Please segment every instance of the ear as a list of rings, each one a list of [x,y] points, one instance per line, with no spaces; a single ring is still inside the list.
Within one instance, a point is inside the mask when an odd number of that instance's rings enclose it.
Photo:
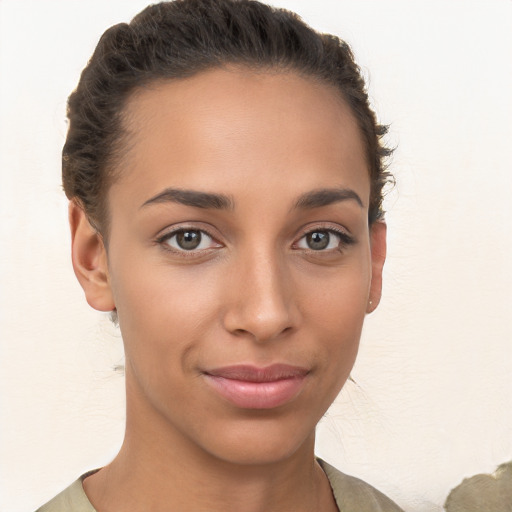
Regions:
[[[381,299],[382,285],[382,278],[383,268],[386,256],[386,233],[387,229],[386,224],[382,221],[375,221],[370,228],[371,261],[372,263],[372,275],[369,294],[369,299],[367,307],[367,313],[373,312],[377,307]]]
[[[110,285],[107,261],[107,255],[102,236],[93,228],[83,210],[74,200],[69,203],[69,219],[72,241],[72,263],[75,274],[85,293],[86,299],[90,306],[99,311],[111,311],[115,309],[115,305]]]

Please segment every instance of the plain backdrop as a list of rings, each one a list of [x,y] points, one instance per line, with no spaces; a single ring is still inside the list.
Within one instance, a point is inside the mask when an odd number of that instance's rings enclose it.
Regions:
[[[398,146],[391,167],[397,178],[397,186],[388,196],[389,252],[382,305],[367,321],[353,377],[318,428],[318,453],[347,473],[355,474],[383,490],[408,511],[439,511],[450,489],[472,474],[493,471],[496,465],[512,459],[512,127],[512,2],[508,0],[276,0],[275,4],[295,10],[317,29],[339,34],[351,44],[369,82],[372,100],[381,121],[391,125],[389,143]],[[0,511],[32,511],[86,471],[109,462],[122,442],[124,416],[121,337],[106,317],[88,308],[70,265],[66,201],[60,186],[60,153],[66,131],[65,103],[100,35],[109,25],[128,20],[146,4],[140,0],[0,0]]]

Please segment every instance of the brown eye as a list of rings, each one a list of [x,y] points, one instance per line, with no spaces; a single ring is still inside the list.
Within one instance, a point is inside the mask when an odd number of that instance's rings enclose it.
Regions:
[[[189,252],[198,251],[220,247],[221,245],[214,240],[209,234],[202,230],[198,229],[188,229],[184,228],[172,232],[162,236],[158,240],[159,243],[176,252]]]
[[[295,248],[312,251],[323,252],[328,252],[343,249],[355,243],[355,239],[347,233],[332,229],[316,229],[304,234],[294,245]]]
[[[327,231],[314,231],[306,235],[306,243],[309,249],[316,250],[321,250],[326,249],[329,245],[331,237],[330,233]]]
[[[202,238],[201,232],[197,230],[187,230],[178,232],[175,236],[176,240],[176,244],[183,250],[192,250],[196,249],[200,246]]]

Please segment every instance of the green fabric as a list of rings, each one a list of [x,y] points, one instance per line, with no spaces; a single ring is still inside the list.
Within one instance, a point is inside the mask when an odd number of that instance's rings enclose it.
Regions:
[[[383,494],[368,484],[354,477],[342,473],[321,459],[317,459],[329,480],[338,508],[340,512],[403,512],[398,506]],[[88,476],[95,472],[91,471],[83,475],[70,486],[35,512],[96,512],[83,490],[82,481]]]
[[[82,483],[85,478],[98,470],[88,472],[83,475],[63,491],[47,503],[38,509],[36,512],[96,512],[86,495],[83,489]]]
[[[343,473],[338,470],[321,459],[317,459],[329,480],[337,506],[340,512],[403,512],[402,509],[382,493],[367,483],[355,477]]]

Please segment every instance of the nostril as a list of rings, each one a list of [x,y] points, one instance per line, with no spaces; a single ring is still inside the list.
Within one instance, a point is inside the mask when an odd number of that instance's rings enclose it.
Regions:
[[[233,331],[233,335],[234,334],[239,336],[250,335],[249,331],[242,329],[237,329]]]
[[[256,326],[251,329],[247,329],[239,328],[231,330],[231,334],[237,337],[247,337],[252,339],[257,342],[263,342],[275,340],[279,338],[292,332],[293,328],[292,326],[287,326],[282,329],[278,327],[270,328],[262,328]]]

